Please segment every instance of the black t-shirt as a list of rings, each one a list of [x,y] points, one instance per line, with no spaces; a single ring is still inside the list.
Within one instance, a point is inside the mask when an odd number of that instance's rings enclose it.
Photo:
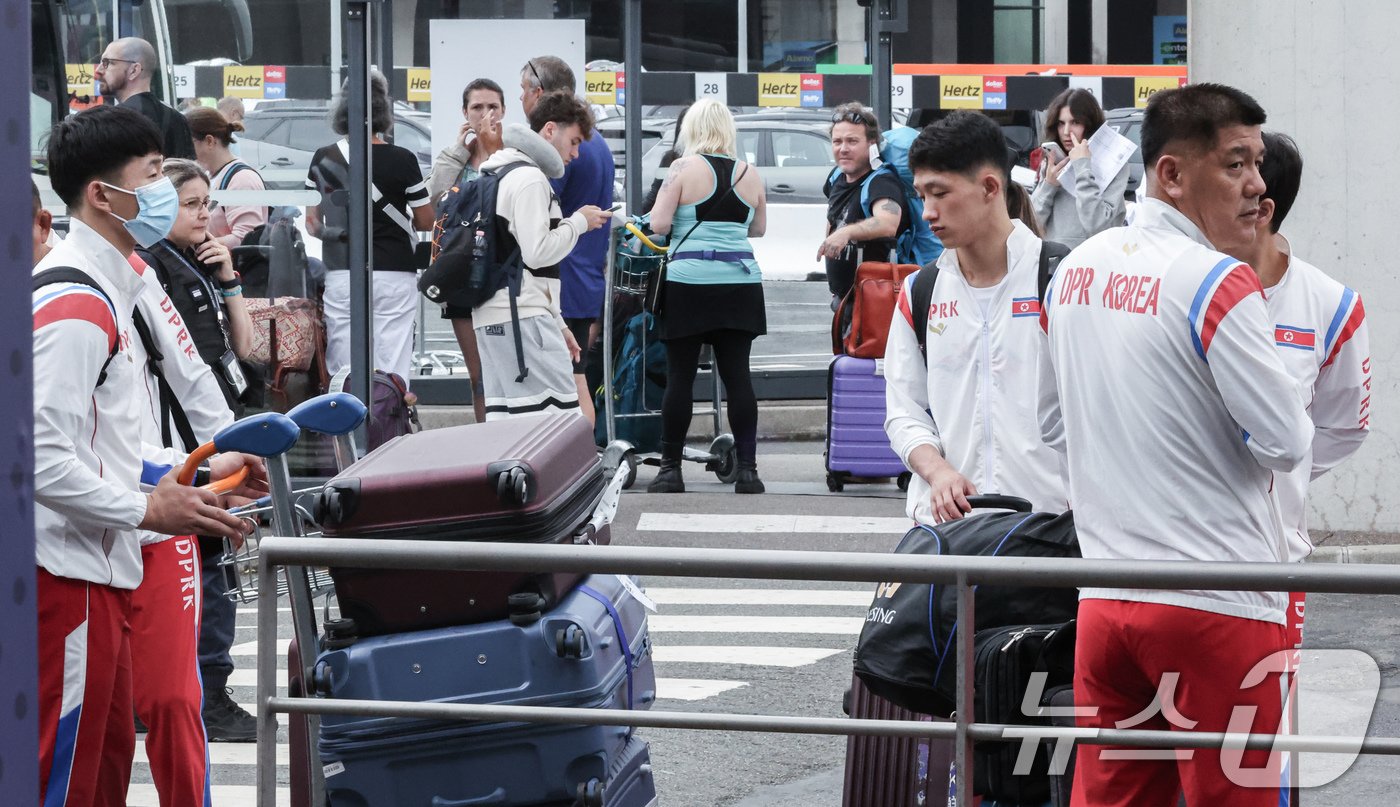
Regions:
[[[429,203],[429,195],[419,166],[413,153],[398,145],[372,143],[373,183],[381,195],[380,201],[373,202],[373,266],[376,271],[415,271],[416,261],[414,252],[417,236],[412,224],[412,208]],[[348,164],[338,143],[317,150],[310,165],[306,187],[322,192],[321,212],[327,227],[344,228],[348,220],[348,212],[335,201],[343,196],[330,197],[334,191],[343,190],[348,184]],[[329,270],[348,269],[348,244],[326,239],[323,243],[323,258]]]
[[[175,157],[191,159],[195,159],[192,130],[183,114],[162,102],[149,92],[133,94],[119,105],[133,109],[154,122],[161,132],[163,143],[162,155],[167,158]]]
[[[827,220],[832,230],[870,218],[878,200],[889,199],[899,205],[901,210],[898,232],[904,232],[910,225],[904,199],[904,189],[897,177],[887,171],[879,171],[872,178],[869,174],[854,182],[848,181],[846,174],[840,174],[829,188]],[[851,243],[861,251],[860,261],[887,261],[893,252],[895,238]],[[856,263],[855,250],[848,250],[848,257],[827,260],[829,275],[835,263],[837,271],[843,274],[853,274]],[[861,206],[862,186],[868,177],[870,183],[868,197],[872,212],[868,216]]]

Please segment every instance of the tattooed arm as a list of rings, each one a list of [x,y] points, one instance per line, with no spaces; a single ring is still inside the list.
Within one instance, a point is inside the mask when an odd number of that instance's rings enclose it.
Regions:
[[[873,214],[870,218],[838,228],[829,234],[819,248],[817,257],[837,257],[849,243],[894,238],[897,234],[901,219],[902,207],[897,201],[889,199],[878,199],[873,204]]]
[[[651,230],[658,235],[666,235],[670,233],[675,212],[680,203],[682,189],[684,185],[683,174],[688,166],[694,163],[694,159],[690,157],[681,157],[671,164],[666,177],[657,195],[655,203],[650,213]]]

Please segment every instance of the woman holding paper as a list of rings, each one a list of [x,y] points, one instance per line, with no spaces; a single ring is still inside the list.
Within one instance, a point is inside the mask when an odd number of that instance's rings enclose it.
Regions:
[[[1040,179],[1032,195],[1033,205],[1047,240],[1058,242],[1072,248],[1100,231],[1125,224],[1126,212],[1125,193],[1130,174],[1128,160],[1133,150],[1133,144],[1111,128],[1103,126],[1104,114],[1096,98],[1086,89],[1067,89],[1054,98],[1047,111]]]

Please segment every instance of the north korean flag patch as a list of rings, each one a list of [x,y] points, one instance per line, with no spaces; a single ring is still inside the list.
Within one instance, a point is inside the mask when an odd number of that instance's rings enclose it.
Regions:
[[[1275,329],[1275,339],[1278,346],[1310,351],[1315,351],[1315,330],[1278,324]]]
[[[1041,304],[1038,298],[1034,297],[1025,297],[1023,298],[1014,298],[1011,302],[1011,312],[1013,318],[1032,317],[1038,318],[1041,313]]]

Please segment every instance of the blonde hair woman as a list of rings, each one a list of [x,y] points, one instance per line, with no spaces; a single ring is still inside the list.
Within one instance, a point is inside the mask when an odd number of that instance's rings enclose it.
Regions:
[[[752,339],[767,332],[761,277],[749,239],[763,235],[766,225],[766,201],[763,181],[754,167],[736,158],[736,123],[727,108],[711,98],[690,106],[681,128],[680,139],[685,145],[684,155],[672,164],[649,217],[653,231],[670,235],[671,252],[659,319],[659,333],[667,349],[668,377],[662,405],[662,465],[648,492],[684,492],[680,463],[693,408],[691,393],[702,344],[710,344],[727,393],[729,422],[734,433],[739,470],[735,488],[737,493],[760,493],[765,490],[756,469],[757,406],[750,377],[749,360]]]

